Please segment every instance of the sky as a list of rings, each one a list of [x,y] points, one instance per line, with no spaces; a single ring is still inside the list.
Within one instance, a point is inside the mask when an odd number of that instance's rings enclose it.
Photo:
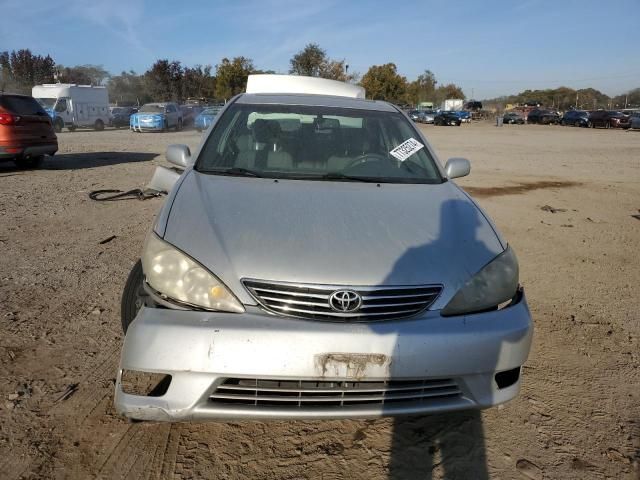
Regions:
[[[427,69],[434,73],[439,83],[457,83],[469,98],[482,99],[517,93],[525,89],[568,87],[577,88],[594,87],[610,95],[616,95],[640,86],[640,0],[603,1],[599,0],[422,0],[369,1],[359,0],[228,0],[154,1],[136,0],[0,0],[0,51],[27,48],[38,54],[49,54],[61,65],[98,64],[115,74],[127,69],[142,73],[158,58],[178,60],[187,65],[215,65],[224,57],[244,56],[252,59],[257,68],[287,74],[291,57],[309,43],[318,43],[332,59],[346,60],[350,72],[366,73],[368,66],[394,62],[401,74],[412,80]]]

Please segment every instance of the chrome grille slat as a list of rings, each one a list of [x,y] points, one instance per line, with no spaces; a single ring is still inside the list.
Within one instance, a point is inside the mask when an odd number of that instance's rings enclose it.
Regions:
[[[359,322],[384,320],[414,315],[430,307],[440,294],[443,286],[437,285],[390,286],[352,286],[305,284],[247,279],[242,279],[243,284],[263,308],[275,314],[316,320],[335,321],[355,321]],[[333,310],[329,303],[329,298],[334,291],[347,289],[355,292],[363,298],[360,308],[352,312],[341,312]]]
[[[329,310],[325,311],[321,311],[307,310],[295,308],[291,308],[287,306],[283,306],[271,305],[270,308],[278,309],[287,312],[305,313],[312,314],[346,318],[354,318],[376,316],[403,315],[409,313],[417,313],[420,309],[399,310],[384,312],[371,312],[349,313],[340,313]]]
[[[320,388],[316,389],[302,388],[298,389],[288,388],[259,387],[253,386],[230,385],[219,386],[217,390],[242,391],[250,391],[279,392],[292,393],[296,392],[303,393],[334,393],[338,392],[347,393],[355,392],[362,393],[369,393],[380,392],[381,388],[368,388],[346,389],[332,389]],[[391,392],[396,392],[412,390],[426,390],[438,388],[456,387],[455,382],[448,381],[432,385],[422,386],[389,387],[384,391]]]
[[[383,405],[387,403],[417,403],[440,399],[458,398],[463,395],[454,379],[431,379],[400,381],[336,381],[250,379],[228,378],[223,381],[209,397],[209,401],[216,404],[237,405],[292,407],[313,408],[333,408],[350,407],[356,405]]]

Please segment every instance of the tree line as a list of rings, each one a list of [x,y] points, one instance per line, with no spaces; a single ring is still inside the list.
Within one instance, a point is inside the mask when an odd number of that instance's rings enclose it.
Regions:
[[[65,83],[104,85],[108,88],[111,101],[118,104],[141,104],[152,101],[183,101],[188,98],[227,99],[245,90],[248,75],[258,73],[276,73],[271,70],[261,70],[255,66],[252,59],[244,57],[224,58],[214,67],[210,65],[185,66],[178,60],[158,59],[146,72],[139,74],[133,71],[112,75],[100,65],[90,65],[64,66],[56,63],[51,56],[34,55],[28,48],[12,52],[0,51],[0,90],[29,94],[35,84],[60,82]],[[439,84],[433,72],[427,69],[416,80],[410,81],[399,73],[394,63],[372,66],[361,76],[356,72],[349,72],[349,67],[344,60],[331,59],[318,44],[310,43],[290,58],[290,74],[314,76],[359,84],[364,87],[368,98],[388,101],[402,105],[414,105],[427,100],[437,105],[450,98],[465,98],[463,90],[455,84]],[[601,107],[620,108],[624,105],[640,105],[640,89],[635,89],[626,94],[611,98],[599,91],[591,88],[576,90],[566,87],[556,89],[538,90],[526,90],[516,95],[501,97],[488,101],[496,106],[537,100],[544,105],[565,109],[576,105],[580,108],[596,108]]]
[[[588,110],[603,108],[615,110],[640,107],[640,88],[633,89],[624,94],[611,97],[593,88],[573,89],[565,86],[553,89],[525,90],[515,95],[504,96],[484,101],[485,106],[490,106],[500,110],[511,104],[538,103],[549,108],[553,108],[563,111],[573,108]]]

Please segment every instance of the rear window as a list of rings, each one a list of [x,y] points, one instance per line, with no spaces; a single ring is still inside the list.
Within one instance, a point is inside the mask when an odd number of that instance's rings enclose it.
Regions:
[[[17,115],[41,115],[46,113],[38,102],[32,97],[8,95],[0,95],[0,106],[9,111]]]

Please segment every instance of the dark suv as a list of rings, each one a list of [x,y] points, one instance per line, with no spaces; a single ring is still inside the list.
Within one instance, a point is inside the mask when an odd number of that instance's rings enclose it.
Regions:
[[[567,125],[579,127],[587,127],[589,124],[589,112],[581,110],[571,110],[566,112],[565,112],[560,121],[561,125],[565,126]]]
[[[17,166],[30,168],[39,166],[45,155],[54,155],[58,149],[57,138],[49,116],[39,103],[32,96],[0,93],[0,161],[13,160]]]
[[[527,123],[532,124],[558,124],[560,119],[558,114],[554,111],[542,109],[532,109],[528,114],[527,119]]]
[[[596,128],[596,127],[613,128],[621,128],[626,129],[630,128],[630,118],[629,116],[617,111],[598,110],[592,112],[589,116],[588,120],[591,127]]]

